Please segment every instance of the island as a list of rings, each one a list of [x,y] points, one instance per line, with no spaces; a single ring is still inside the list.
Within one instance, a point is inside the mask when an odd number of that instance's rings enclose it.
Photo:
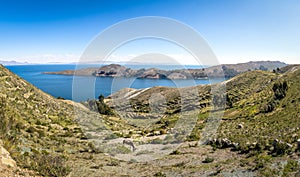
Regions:
[[[284,63],[279,61],[256,61],[252,62],[233,64],[225,64],[203,68],[200,67],[196,69],[186,69],[164,70],[156,68],[152,68],[144,69],[146,68],[138,69],[133,69],[117,64],[113,64],[102,66],[99,68],[86,68],[75,70],[66,70],[55,72],[44,72],[43,74],[68,75],[86,76],[107,77],[125,77],[129,78],[132,77],[150,79],[172,79],[170,80],[179,79],[205,79],[215,77],[215,78],[222,77],[230,78],[247,71],[256,70],[267,70],[271,71],[288,65]]]

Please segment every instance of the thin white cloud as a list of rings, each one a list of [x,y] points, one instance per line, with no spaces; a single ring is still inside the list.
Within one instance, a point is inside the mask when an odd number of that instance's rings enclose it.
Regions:
[[[46,64],[47,63],[67,63],[76,62],[78,61],[80,56],[73,54],[44,54],[42,55],[35,55],[23,57],[19,59],[16,60],[19,61],[26,61],[32,63]]]

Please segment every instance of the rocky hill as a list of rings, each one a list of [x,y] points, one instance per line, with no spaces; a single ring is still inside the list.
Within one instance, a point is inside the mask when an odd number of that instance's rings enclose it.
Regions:
[[[196,69],[189,69],[167,70],[163,70],[155,68],[143,69],[136,70],[123,66],[116,64],[106,65],[99,68],[88,68],[76,70],[76,71],[72,70],[68,70],[56,72],[46,72],[43,74],[50,74],[73,75],[91,76],[104,77],[135,77],[139,78],[160,79],[198,79],[210,77],[232,77],[240,73],[245,72],[251,70],[267,70],[271,71],[274,69],[280,68],[286,66],[286,64],[278,61],[256,61],[258,62],[253,62],[234,64],[229,64],[214,66],[203,69],[202,68]]]

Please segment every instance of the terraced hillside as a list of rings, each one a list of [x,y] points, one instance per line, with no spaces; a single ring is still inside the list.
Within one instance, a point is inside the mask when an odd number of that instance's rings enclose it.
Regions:
[[[261,149],[269,150],[274,153],[279,153],[283,154],[287,151],[295,151],[300,134],[299,128],[300,124],[300,101],[299,85],[300,73],[299,66],[295,66],[282,69],[287,71],[282,74],[277,74],[261,72],[254,75],[253,73],[247,73],[234,79],[231,84],[228,84],[228,89],[229,97],[232,102],[232,105],[230,109],[226,110],[222,126],[220,129],[220,136],[227,137],[233,141],[240,142],[242,151],[249,151],[254,143]],[[260,80],[260,84],[254,84],[252,87],[237,85],[246,78],[252,78],[256,81]],[[274,140],[279,141],[286,146],[276,150],[271,145],[275,143]]]
[[[243,166],[249,166],[256,164],[254,169],[260,172],[264,175],[273,176],[282,175],[282,166],[277,166],[273,164],[281,159],[290,159],[289,163],[297,164],[298,159],[300,128],[300,95],[299,91],[300,87],[299,83],[300,79],[300,65],[292,65],[280,69],[276,72],[260,71],[252,71],[241,74],[225,82],[226,84],[227,104],[216,138],[212,138],[206,143],[216,148],[222,149],[227,148],[248,156],[243,161]],[[166,108],[164,114],[167,115],[155,124],[156,130],[167,129],[175,125],[169,122],[177,121],[175,114],[180,112],[182,105],[180,101],[180,89],[161,87],[155,87],[150,89],[132,90],[125,92],[121,91],[108,97],[107,103],[113,107],[116,107],[111,100],[114,98],[124,103],[127,107],[121,104],[120,108],[128,109],[129,104],[136,113],[143,113],[147,118],[147,113],[151,112],[151,106],[148,101],[153,93],[159,93],[164,96]],[[211,103],[212,99],[209,86],[197,86],[201,98],[199,106],[200,112],[197,124],[187,141],[198,141],[201,137],[201,133],[208,119],[212,104]],[[135,118],[132,113],[130,118]]]

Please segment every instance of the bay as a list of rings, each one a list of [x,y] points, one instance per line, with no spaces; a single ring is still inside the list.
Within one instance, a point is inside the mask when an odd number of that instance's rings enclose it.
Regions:
[[[156,86],[179,87],[193,86],[197,85],[210,84],[223,81],[225,80],[221,78],[207,79],[199,79],[195,80],[191,79],[187,80],[178,80],[156,79],[121,78],[101,77],[95,77],[91,76],[81,77],[81,79],[85,79],[94,81],[93,85],[88,87],[93,89],[93,96],[89,95],[90,96],[81,95],[83,96],[73,96],[73,76],[59,75],[51,75],[43,74],[43,72],[53,72],[65,70],[73,70],[77,68],[95,67],[95,65],[86,65],[64,64],[49,64],[45,65],[23,65],[5,66],[10,70],[19,76],[32,84],[43,91],[55,97],[60,97],[71,100],[78,101],[84,101],[88,99],[93,99],[97,98],[101,94],[107,96],[123,88],[128,87],[138,89],[147,88]],[[188,66],[170,65],[125,65],[133,69],[146,68],[157,68],[167,70],[176,69],[197,68],[201,68],[201,66],[187,65]],[[84,89],[85,87],[83,84],[82,86]],[[97,67],[101,67],[98,64]]]

